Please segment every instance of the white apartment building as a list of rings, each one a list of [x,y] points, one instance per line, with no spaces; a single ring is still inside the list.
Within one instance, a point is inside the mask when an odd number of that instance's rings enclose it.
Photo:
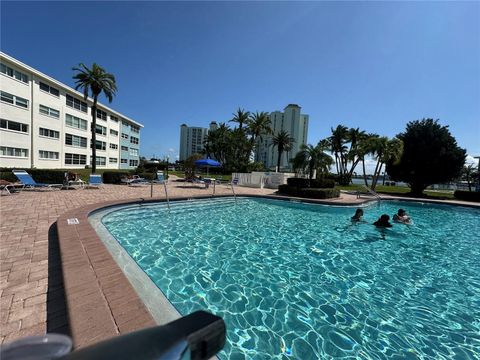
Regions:
[[[4,53],[0,53],[0,167],[19,168],[47,168],[56,169],[83,168],[91,165],[91,109],[92,99],[84,100],[83,94],[19,61]],[[110,169],[131,168],[137,167],[139,162],[140,130],[143,125],[99,103],[97,111],[96,141],[97,167]]]
[[[290,104],[284,108],[284,112],[274,111],[269,114],[273,135],[263,135],[262,140],[258,139],[255,152],[255,161],[263,163],[266,169],[275,169],[278,161],[278,150],[276,146],[273,146],[273,137],[284,129],[291,137],[295,139],[291,150],[282,154],[280,168],[283,170],[291,169],[291,165],[290,160],[294,158],[299,151],[302,145],[307,143],[309,115],[301,114],[301,107],[295,104]]]
[[[204,141],[209,131],[217,128],[217,123],[213,121],[210,124],[209,128],[195,127],[190,127],[183,123],[180,128],[180,141],[179,160],[184,161],[193,154],[202,152],[204,148]]]

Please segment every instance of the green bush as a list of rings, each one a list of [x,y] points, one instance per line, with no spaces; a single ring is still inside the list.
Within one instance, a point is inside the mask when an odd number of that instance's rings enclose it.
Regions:
[[[305,178],[287,178],[287,182],[288,186],[300,188],[306,188],[310,186],[310,180]]]
[[[339,197],[340,193],[341,192],[337,189],[331,188],[302,188],[304,189],[300,189],[300,193],[299,196],[301,197],[317,199],[323,199],[334,198]]]
[[[296,196],[298,192],[297,188],[289,185],[287,184],[283,184],[285,185],[279,185],[278,190],[279,193],[287,195]]]
[[[143,172],[145,173],[140,173],[137,175],[144,179],[149,180],[147,181],[153,180],[157,178],[157,174],[155,173]]]
[[[330,188],[299,188],[292,186],[288,185],[279,185],[278,192],[285,195],[301,197],[317,199],[323,199],[339,197],[340,193],[340,189]]]
[[[456,199],[468,201],[480,202],[480,192],[473,192],[460,190],[456,190],[454,193],[455,200]]]
[[[335,186],[335,181],[332,179],[312,179],[310,182],[310,187],[313,188],[334,188]]]
[[[105,171],[103,174],[103,182],[107,184],[121,184],[121,179],[130,175],[131,174],[127,171],[123,172],[115,171]]]
[[[39,183],[54,184],[63,184],[65,176],[66,171],[60,170],[38,169],[23,169],[30,174],[35,181]],[[1,179],[12,182],[17,182],[18,180],[12,172],[13,169],[7,168],[2,168],[0,171],[1,175],[0,176]]]

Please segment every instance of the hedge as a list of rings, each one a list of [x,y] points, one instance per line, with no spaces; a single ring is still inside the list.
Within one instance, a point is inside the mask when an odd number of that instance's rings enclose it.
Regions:
[[[310,186],[310,180],[305,178],[287,178],[287,184],[292,187],[302,188],[306,188]]]
[[[130,172],[126,171],[125,172],[113,171],[105,171],[103,174],[103,182],[107,184],[121,184],[121,179],[130,175]]]
[[[298,188],[334,188],[335,184],[335,181],[331,179],[314,179],[310,180],[305,178],[288,178],[286,183],[290,186]]]
[[[331,188],[299,188],[287,185],[280,185],[278,189],[279,193],[288,195],[292,196],[309,198],[318,199],[323,199],[339,197],[340,193],[339,189]]]
[[[50,184],[63,184],[65,176],[66,171],[60,170],[38,169],[25,169],[32,177],[36,182]],[[12,172],[13,169],[7,168],[2,168],[0,171],[0,178],[7,181],[12,182],[17,182],[18,180]]]
[[[480,192],[474,192],[461,190],[457,190],[454,192],[454,196],[456,199],[468,201],[480,202]]]
[[[310,187],[313,188],[334,188],[335,186],[335,181],[332,179],[312,179],[310,182]]]

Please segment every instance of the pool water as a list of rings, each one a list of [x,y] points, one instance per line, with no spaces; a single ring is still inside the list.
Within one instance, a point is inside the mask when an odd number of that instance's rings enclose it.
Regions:
[[[201,309],[220,315],[227,323],[227,344],[219,355],[221,359],[310,359],[346,358],[377,359],[478,359],[480,350],[480,210],[452,206],[399,202],[384,202],[364,208],[366,223],[352,224],[349,219],[354,213],[354,208],[336,207],[257,198],[238,198],[236,203],[232,198],[171,203],[171,211],[163,204],[130,207],[112,212],[102,219],[103,224],[160,289],[182,315]],[[393,215],[401,206],[415,220],[413,225],[394,224],[392,228],[381,231],[370,225],[383,213]]]

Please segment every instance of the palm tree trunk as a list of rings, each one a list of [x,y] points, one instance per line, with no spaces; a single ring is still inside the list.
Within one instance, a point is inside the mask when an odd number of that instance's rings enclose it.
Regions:
[[[377,182],[379,169],[383,165],[380,161],[380,158],[377,162],[374,173],[372,181],[371,190],[374,190]]]
[[[362,159],[362,162],[363,174],[365,185],[366,186],[368,187],[368,183],[366,175],[365,161],[363,157]]]
[[[92,130],[91,128],[92,136],[92,142],[91,146],[92,152],[92,160],[91,164],[92,168],[92,174],[96,174],[96,122],[97,100],[97,96],[94,96],[93,100],[94,100],[93,104],[91,108],[92,114]]]
[[[280,146],[278,149],[278,153],[277,168],[277,172],[281,172],[278,170],[280,170],[281,158],[282,152],[283,154],[283,148],[282,150]]]

